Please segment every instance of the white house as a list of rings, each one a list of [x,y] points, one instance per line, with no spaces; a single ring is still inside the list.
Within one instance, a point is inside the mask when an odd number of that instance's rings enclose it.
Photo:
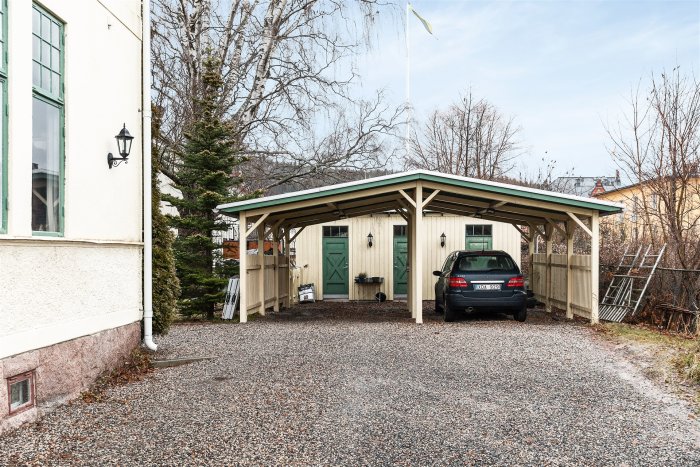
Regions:
[[[0,431],[37,417],[42,411],[79,393],[102,371],[114,365],[140,342],[144,309],[142,273],[144,252],[144,209],[143,197],[150,198],[150,183],[143,193],[144,163],[150,164],[150,107],[144,108],[147,97],[148,55],[148,14],[144,19],[141,0],[40,0],[1,0],[2,48],[0,70],[2,134],[0,174],[0,356]],[[115,138],[124,128],[134,137],[127,162],[118,160],[113,168],[108,165],[108,153],[121,157]]]

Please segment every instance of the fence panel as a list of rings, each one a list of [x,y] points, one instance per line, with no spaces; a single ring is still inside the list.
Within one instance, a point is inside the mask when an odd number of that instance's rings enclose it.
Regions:
[[[590,311],[592,294],[591,292],[590,255],[572,255],[572,306],[574,314],[590,319]],[[567,269],[567,254],[551,254],[551,303],[558,308],[566,309],[567,283],[566,279]],[[542,253],[533,254],[533,269],[530,279],[530,286],[538,300],[545,302],[547,293],[547,255]]]

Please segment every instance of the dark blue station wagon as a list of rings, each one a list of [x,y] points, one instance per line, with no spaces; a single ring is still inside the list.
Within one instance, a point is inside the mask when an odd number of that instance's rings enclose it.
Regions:
[[[506,312],[513,315],[516,320],[525,322],[527,315],[527,296],[524,279],[515,261],[505,251],[455,251],[448,256],[441,271],[434,271],[433,274],[439,278],[435,286],[435,306],[437,312],[443,312],[445,321],[454,321],[458,313],[466,311]]]

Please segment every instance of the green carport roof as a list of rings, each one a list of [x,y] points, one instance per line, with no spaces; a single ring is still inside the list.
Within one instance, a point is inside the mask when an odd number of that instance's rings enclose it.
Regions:
[[[482,192],[486,197],[490,194],[506,195],[523,199],[546,202],[560,205],[563,209],[567,206],[598,211],[600,215],[607,215],[621,212],[623,208],[621,204],[515,185],[458,176],[423,170],[416,170],[401,173],[300,191],[219,205],[217,209],[223,213],[236,216],[239,212],[284,205],[311,200],[319,200],[319,204],[323,198],[339,194],[356,193],[360,196],[362,191],[381,187],[385,187],[419,181],[433,182],[447,187],[451,186],[470,189]]]

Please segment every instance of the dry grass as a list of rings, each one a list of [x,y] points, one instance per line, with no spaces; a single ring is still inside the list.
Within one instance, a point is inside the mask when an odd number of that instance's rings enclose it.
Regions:
[[[658,330],[652,327],[641,324],[635,325],[620,323],[601,323],[595,327],[598,331],[611,336],[632,340],[638,342],[652,344],[658,344],[670,347],[689,350],[697,345],[697,339],[683,335],[675,334],[664,331]]]
[[[642,344],[637,346],[646,349],[638,356],[654,363],[654,367],[645,371],[648,376],[673,374],[673,378],[664,378],[664,382],[668,383],[673,379],[682,384],[675,388],[687,393],[695,403],[696,409],[700,414],[700,341],[697,337],[675,334],[656,329],[650,326],[612,323],[605,323],[596,326],[595,330],[616,341],[638,344]]]
[[[142,380],[144,376],[153,371],[149,355],[143,349],[138,348],[133,350],[127,359],[125,359],[122,365],[114,369],[103,372],[95,381],[88,390],[82,393],[81,397],[84,402],[89,403],[101,402],[107,399],[106,393],[108,388],[133,382]]]

